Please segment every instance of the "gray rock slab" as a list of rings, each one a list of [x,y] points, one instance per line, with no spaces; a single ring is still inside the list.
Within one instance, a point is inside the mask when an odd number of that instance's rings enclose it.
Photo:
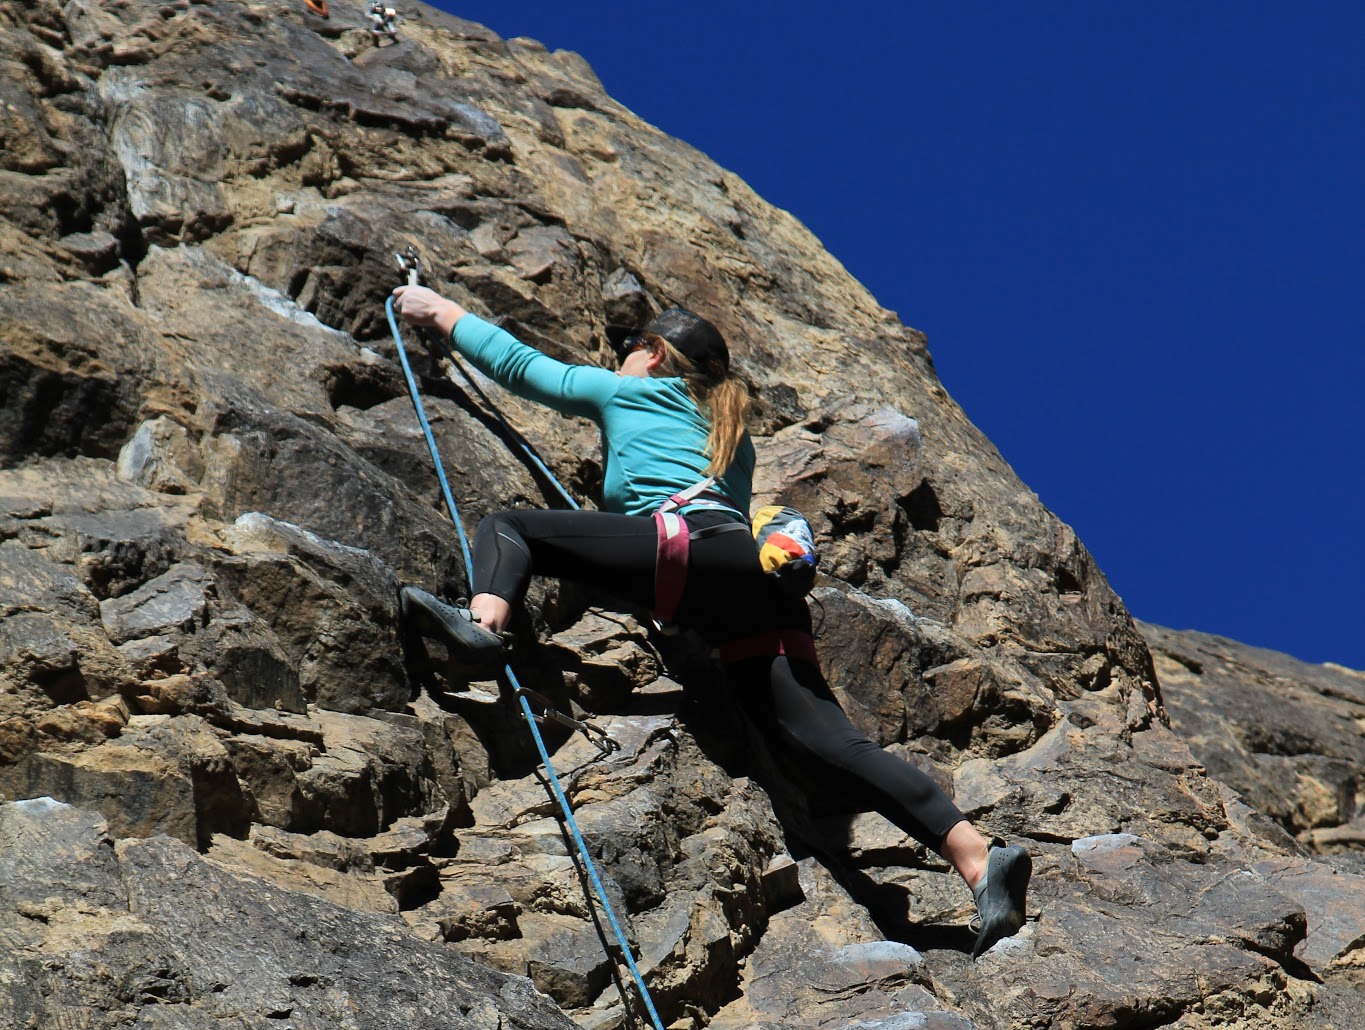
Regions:
[[[1314,847],[1314,829],[1336,827],[1350,822],[1365,806],[1365,739],[1359,727],[1365,723],[1365,673],[1330,665],[1317,665],[1208,634],[1176,631],[1143,623],[1139,627],[1152,648],[1172,724],[1213,776],[1238,792],[1247,803]]]
[[[194,791],[190,777],[175,756],[117,739],[73,754],[41,753],[29,755],[13,766],[0,768],[0,789],[11,799],[29,799],[51,795],[69,804],[78,803],[102,813],[120,835],[168,834],[191,844],[197,839]]]
[[[100,820],[78,810],[47,801],[0,805],[0,914],[11,920],[15,912],[42,919],[22,950],[0,949],[0,1006],[18,1026],[78,1026],[99,1012],[117,1012],[136,1026],[287,1025],[303,1030],[333,1030],[338,1027],[440,1030],[450,1027],[572,1030],[573,1025],[524,978],[507,976],[479,966],[446,947],[415,939],[400,920],[355,912],[224,869],[169,838],[111,842]],[[15,845],[22,845],[27,857],[12,857]]]
[[[41,904],[51,896],[65,896],[69,903],[79,899],[91,905],[113,909],[125,909],[127,896],[106,821],[98,813],[73,807],[49,797],[0,804],[0,884],[6,905]]]
[[[1304,907],[1307,915],[1307,934],[1296,950],[1296,955],[1318,972],[1323,972],[1335,961],[1365,958],[1365,876],[1344,873],[1325,863],[1292,858],[1252,861],[1251,871]]]
[[[176,631],[191,632],[205,623],[211,581],[203,568],[181,563],[127,594],[102,601],[100,605],[102,621],[111,640],[115,644]]]
[[[1170,1022],[1199,1013],[1214,995],[1250,1014],[1280,992],[1264,993],[1263,982],[1283,981],[1295,948],[1305,935],[1305,917],[1301,907],[1245,864],[1216,859],[1202,864],[1183,861],[1159,845],[1130,834],[1109,834],[1073,842],[1070,866],[1045,864],[1033,895],[1037,921],[990,949],[974,966],[976,989],[962,1003],[969,1015],[995,1011],[1002,1020],[1037,1019],[1048,1025],[1120,1025],[1139,1016]],[[936,976],[946,976],[951,960],[930,963]]]

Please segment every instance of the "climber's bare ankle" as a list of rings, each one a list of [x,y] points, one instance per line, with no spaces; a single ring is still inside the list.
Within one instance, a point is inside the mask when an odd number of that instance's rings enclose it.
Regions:
[[[477,617],[482,628],[497,633],[505,631],[510,623],[512,611],[511,606],[506,600],[494,594],[482,593],[475,596],[470,603],[470,609]]]

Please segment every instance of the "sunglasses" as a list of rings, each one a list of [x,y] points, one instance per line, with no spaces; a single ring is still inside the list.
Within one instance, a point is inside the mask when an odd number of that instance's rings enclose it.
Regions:
[[[641,335],[634,335],[624,339],[621,343],[614,347],[618,365],[624,362],[631,352],[649,346],[649,339]]]

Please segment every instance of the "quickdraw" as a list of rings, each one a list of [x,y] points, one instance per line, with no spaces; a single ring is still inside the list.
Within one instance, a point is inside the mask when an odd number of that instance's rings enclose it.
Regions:
[[[323,18],[329,18],[329,10],[326,0],[303,0],[309,10]]]
[[[621,750],[620,744],[603,730],[589,721],[576,719],[553,708],[548,698],[532,689],[522,687],[516,691],[517,697],[523,697],[545,709],[541,715],[533,716],[537,723],[553,722],[570,729],[582,732],[604,757]]]
[[[401,273],[407,277],[407,285],[414,286],[419,285],[421,270],[421,260],[415,246],[410,244],[404,250],[395,253],[396,263]]]

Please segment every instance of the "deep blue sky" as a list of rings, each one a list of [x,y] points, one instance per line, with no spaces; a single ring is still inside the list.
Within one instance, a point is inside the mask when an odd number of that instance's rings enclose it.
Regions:
[[[1302,657],[1365,669],[1365,134],[1365,3],[1056,3],[850,4],[835,8],[761,2],[672,5],[474,1],[437,4],[508,37],[523,35],[584,55],[615,99],[743,177],[761,196],[798,216],[883,304],[926,333],[944,385],[1048,506],[1076,529],[1135,616],[1172,627],[1199,629]]]

